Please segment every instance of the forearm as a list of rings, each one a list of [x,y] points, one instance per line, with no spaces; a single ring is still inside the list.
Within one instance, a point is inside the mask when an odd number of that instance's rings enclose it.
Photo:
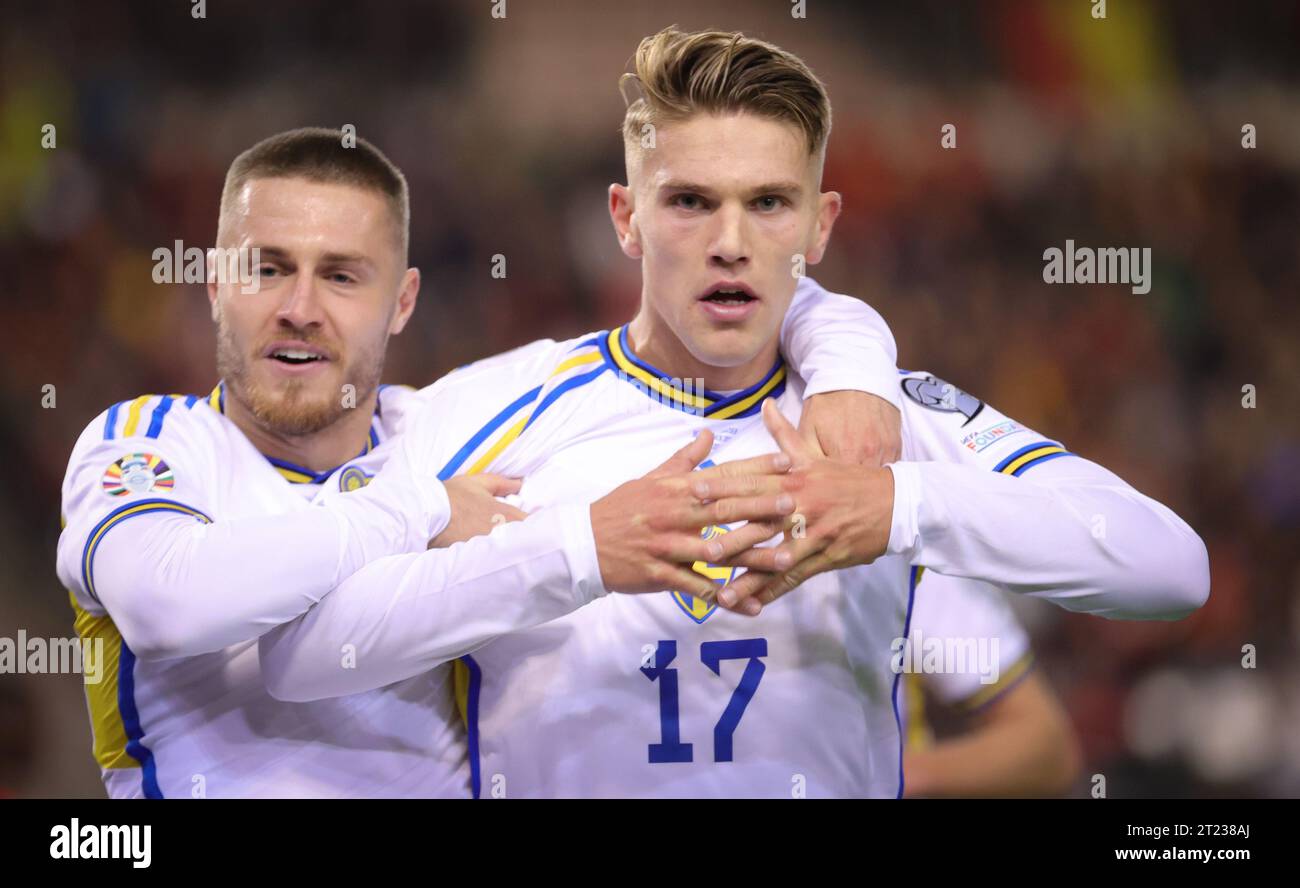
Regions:
[[[261,664],[268,690],[280,700],[303,701],[345,695],[380,687],[416,675],[473,650],[502,634],[531,628],[567,614],[604,593],[593,540],[588,506],[569,504],[539,512],[524,521],[505,524],[488,534],[442,549],[381,559],[362,568],[303,616],[264,635],[260,642]]]
[[[345,544],[343,530],[335,516],[317,508],[296,516],[257,516],[235,521],[206,524],[168,513],[144,515],[105,536],[93,559],[96,593],[134,653],[143,660],[163,659],[207,653],[256,637],[273,626],[299,615],[337,582]]]
[[[831,391],[849,390],[864,391],[887,400],[896,407],[900,405],[896,344],[887,324],[878,312],[861,300],[827,291],[810,278],[801,278],[781,331],[781,348],[788,361],[805,381],[805,398]]]
[[[257,637],[269,629],[298,616],[368,560],[425,546],[426,534],[445,524],[445,498],[439,501],[440,484],[427,503],[397,501],[362,489],[320,506],[280,515],[257,515],[205,523],[169,512],[142,514],[107,532],[89,557],[94,589],[136,655],[144,659],[162,659],[206,653]]]
[[[1077,757],[1071,736],[1054,724],[1012,720],[993,723],[964,736],[942,740],[930,748],[908,752],[904,759],[904,781],[907,795],[934,797],[1037,797],[1059,795],[1067,789],[1077,769]]]
[[[888,550],[940,573],[989,581],[1015,592],[1048,599],[1069,610],[1122,619],[1179,619],[1202,605],[1209,593],[1208,560],[1202,540],[1169,509],[1142,495],[1102,468],[1073,457],[1064,471],[1048,463],[1019,479],[962,465],[931,462],[893,463],[895,497]]]

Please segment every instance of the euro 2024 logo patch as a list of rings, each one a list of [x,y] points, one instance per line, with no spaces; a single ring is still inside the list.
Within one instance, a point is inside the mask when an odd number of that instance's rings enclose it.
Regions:
[[[120,496],[145,493],[155,490],[171,490],[174,485],[174,478],[170,467],[157,455],[146,453],[134,453],[124,456],[109,466],[102,479],[103,490],[110,496]]]

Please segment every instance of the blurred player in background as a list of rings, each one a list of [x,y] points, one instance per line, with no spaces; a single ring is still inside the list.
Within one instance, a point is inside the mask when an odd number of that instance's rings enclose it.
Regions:
[[[904,766],[906,795],[940,797],[1047,796],[1064,794],[1078,774],[1082,757],[1072,724],[1045,678],[1035,670],[1029,638],[1002,591],[989,584],[918,569],[910,637],[899,702],[905,739]],[[937,741],[932,725],[932,705],[936,703],[956,726]]]
[[[597,558],[586,506],[522,521],[513,538],[490,543],[489,563],[522,571],[527,581],[465,578],[465,560],[427,546],[488,532],[497,516],[522,520],[523,514],[493,499],[518,485],[492,476],[451,480],[405,475],[396,484],[381,470],[418,392],[379,384],[388,337],[401,332],[417,303],[420,273],[407,265],[409,195],[402,173],[365,140],[345,149],[337,131],[299,130],[267,139],[237,157],[225,178],[217,238],[221,250],[260,251],[255,294],[208,269],[221,382],[207,395],[147,395],[112,406],[89,424],[73,451],[64,486],[65,528],[58,547],[58,574],[70,593],[80,636],[105,642],[107,680],[87,687],[95,753],[111,796],[463,795],[468,791],[463,729],[452,717],[450,682],[420,679],[345,699],[290,706],[267,695],[255,644],[259,634],[300,614],[365,562],[407,551],[442,570],[439,589],[470,596],[482,606],[518,604],[519,620],[537,619],[524,592],[546,589],[572,609],[591,595],[594,579],[579,571]],[[892,339],[869,308],[853,300],[810,291],[790,343],[814,366],[826,327],[836,327],[848,351],[821,354],[822,366],[877,365],[877,376],[892,374]],[[710,544],[694,519],[674,527],[670,552],[664,527],[628,531],[619,542],[648,551],[638,570],[653,571],[660,585],[707,595],[711,581],[678,565],[745,542],[743,535]],[[881,457],[898,448],[887,426],[877,434],[864,422],[844,448]],[[835,439],[843,414],[860,421],[878,398],[839,395],[821,439]],[[693,501],[683,482],[670,491],[657,480],[661,505]],[[685,473],[696,466],[677,460],[659,474]],[[517,397],[513,379],[491,394]],[[619,496],[638,499],[643,488],[632,483]],[[338,649],[333,662],[346,666],[347,651]]]

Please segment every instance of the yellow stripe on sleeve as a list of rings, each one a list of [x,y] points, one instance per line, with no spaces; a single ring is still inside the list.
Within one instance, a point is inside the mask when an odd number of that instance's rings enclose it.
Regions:
[[[110,616],[94,616],[80,606],[74,594],[69,590],[69,599],[75,615],[74,627],[80,640],[91,645],[91,649],[96,658],[97,673],[92,676],[89,669],[89,662],[83,658],[86,697],[92,728],[94,757],[102,769],[138,768],[141,764],[127,752],[127,736],[118,703],[119,675],[122,641],[121,636]]]
[[[961,709],[968,710],[974,710],[987,703],[1021,678],[1029,669],[1033,662],[1032,652],[1027,652],[1002,673],[998,681],[991,685],[987,685],[958,704]]]
[[[907,750],[914,751],[925,749],[934,743],[934,734],[927,720],[924,692],[920,674],[906,671],[902,676],[907,722],[905,744]]]
[[[1047,455],[1059,453],[1067,453],[1066,449],[1057,445],[1047,445],[1025,454],[1001,469],[1002,474],[1012,475],[1027,463]]]
[[[454,695],[456,707],[464,725],[468,728],[468,702],[470,681],[471,677],[467,665],[458,658],[452,662]]]
[[[500,453],[516,438],[521,434],[531,415],[530,413],[522,418],[502,436],[496,442],[465,474],[472,475],[483,472]]]
[[[533,409],[527,409],[520,419],[504,433],[497,440],[486,452],[465,471],[465,475],[474,475],[484,472],[491,464],[524,430],[533,414]],[[569,358],[558,365],[550,375],[551,379],[575,367],[599,362],[605,358],[599,349]],[[531,406],[536,408],[536,401]]]
[[[139,422],[142,409],[146,402],[155,395],[146,394],[138,397],[131,404],[129,408],[126,423],[123,430],[122,437],[126,438],[134,435]]]
[[[603,360],[603,355],[599,350],[595,350],[589,353],[580,355],[570,358],[558,365],[551,374],[551,377],[557,376],[574,367],[586,364],[593,363]]]
[[[87,542],[83,556],[82,568],[83,572],[83,584],[86,592],[93,598],[98,600],[95,592],[91,567],[94,555],[99,543],[108,531],[122,521],[144,512],[161,511],[170,511],[191,516],[205,523],[210,523],[210,519],[197,509],[172,501],[161,500],[142,502],[134,506],[126,507],[112,514],[95,529]]]

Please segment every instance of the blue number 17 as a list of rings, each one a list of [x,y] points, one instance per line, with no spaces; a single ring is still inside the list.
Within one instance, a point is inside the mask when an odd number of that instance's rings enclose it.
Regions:
[[[749,659],[742,675],[714,729],[714,762],[728,762],[733,760],[733,738],[736,729],[765,672],[765,665],[760,658],[767,656],[767,640],[763,638],[702,642],[700,652],[701,661],[716,675],[720,676],[720,664],[722,660]],[[661,742],[649,744],[649,763],[691,762],[693,758],[693,744],[680,742],[678,669],[668,668],[677,656],[676,641],[668,640],[658,643],[653,667],[641,667],[648,680],[658,682],[661,726]]]

